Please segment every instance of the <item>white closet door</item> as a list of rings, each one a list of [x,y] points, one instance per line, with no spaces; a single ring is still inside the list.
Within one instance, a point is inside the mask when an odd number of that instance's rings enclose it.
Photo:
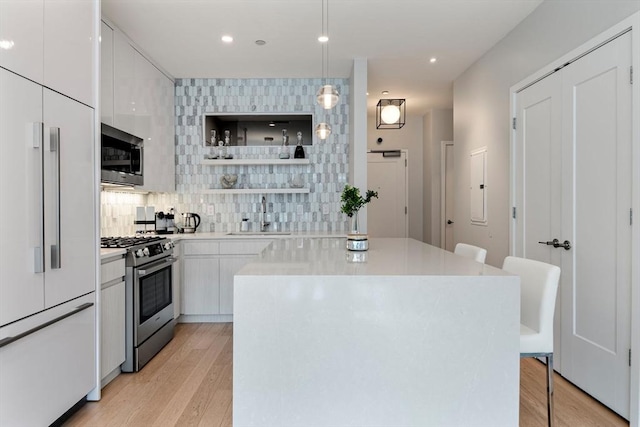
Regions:
[[[562,125],[561,104],[562,82],[561,73],[555,73],[520,92],[517,98],[517,113],[518,121],[515,151],[516,165],[515,169],[517,186],[516,193],[517,218],[515,256],[543,261],[561,267],[561,251],[549,245],[538,243],[550,241],[561,236],[561,202],[562,198],[561,163]],[[561,357],[561,330],[560,297],[558,297],[554,322],[554,352],[556,356],[555,370],[562,372]],[[560,286],[562,289],[564,276],[562,274]]]
[[[558,369],[565,377],[621,415],[629,417],[630,368],[628,363],[630,343],[631,251],[631,86],[629,76],[631,60],[631,36],[628,32],[519,93],[516,102],[518,123],[515,148],[515,187],[517,212],[514,254],[558,265],[562,268],[555,322],[554,350]],[[554,239],[571,242],[570,250],[539,244]]]
[[[572,241],[573,249],[562,253],[563,282],[562,295],[563,346],[562,361],[563,375],[611,408],[625,417],[629,417],[629,392],[630,370],[628,363],[630,343],[631,239],[630,209],[631,205],[631,85],[629,76],[631,61],[631,34],[627,33],[577,61],[563,70],[563,238]]]

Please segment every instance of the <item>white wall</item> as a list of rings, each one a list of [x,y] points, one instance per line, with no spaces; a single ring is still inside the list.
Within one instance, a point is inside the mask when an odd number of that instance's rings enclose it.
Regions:
[[[350,80],[351,89],[349,93],[349,165],[349,184],[358,188],[362,191],[365,189],[367,181],[367,159],[366,155],[367,129],[367,109],[366,105],[367,99],[367,60],[363,58],[354,59]],[[367,213],[366,206],[360,210],[359,217],[360,228],[365,234],[367,230]]]
[[[424,218],[423,222],[425,242],[440,247],[441,214],[441,141],[453,141],[453,109],[433,109],[425,114],[423,126],[424,156],[423,154],[424,174],[423,204]]]
[[[391,150],[408,149],[409,180],[408,185],[409,200],[408,201],[409,237],[423,242],[423,123],[423,117],[407,115],[405,125],[400,129],[376,129],[376,122],[375,115],[369,115],[367,123],[367,150]],[[383,142],[379,144],[375,141],[379,138],[383,138]]]
[[[567,1],[561,0],[546,0],[530,15],[510,33],[461,75],[454,83],[454,149],[456,176],[455,185],[455,220],[454,237],[456,242],[462,241],[484,247],[488,250],[487,263],[500,267],[504,258],[508,255],[509,221],[510,212],[509,199],[509,169],[510,165],[509,132],[510,125],[509,102],[509,90],[511,86],[640,9],[640,1],[584,0]],[[488,226],[471,226],[469,218],[469,151],[482,146],[488,146],[488,173],[487,184],[488,206]]]

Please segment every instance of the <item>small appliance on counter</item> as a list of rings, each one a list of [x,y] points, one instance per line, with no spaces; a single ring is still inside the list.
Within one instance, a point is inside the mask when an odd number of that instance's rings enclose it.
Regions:
[[[193,213],[188,212],[186,213],[182,213],[183,219],[183,223],[182,232],[185,233],[195,233],[195,232],[201,221],[199,214]]]

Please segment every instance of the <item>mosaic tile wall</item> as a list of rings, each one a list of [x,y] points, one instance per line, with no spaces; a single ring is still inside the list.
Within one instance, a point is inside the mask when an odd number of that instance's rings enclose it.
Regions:
[[[238,174],[237,188],[287,188],[296,174],[310,190],[310,194],[265,194],[271,231],[345,231],[349,228],[346,216],[340,212],[340,195],[348,176],[349,110],[348,106],[349,90],[348,79],[329,79],[328,83],[336,85],[341,96],[339,104],[327,112],[317,105],[315,93],[322,83],[322,79],[177,79],[175,100],[176,120],[176,193],[148,194],[146,202],[158,211],[166,211],[173,206],[177,212],[195,212],[201,216],[202,223],[198,231],[214,231],[218,232],[237,231],[242,218],[248,218],[254,231],[258,229],[262,194],[206,194],[206,189],[221,188],[220,179],[224,174]],[[213,148],[203,146],[203,114],[216,112],[235,113],[308,113],[317,117],[326,119],[332,128],[332,135],[325,141],[314,140],[313,145],[304,147],[310,165],[210,166],[200,164],[206,155],[213,154]],[[230,147],[228,152],[236,158],[278,158],[279,146],[263,147]]]
[[[147,195],[143,194],[114,191],[101,191],[101,237],[116,236],[124,236],[133,235],[137,229],[134,223],[137,206],[143,206],[147,205]]]

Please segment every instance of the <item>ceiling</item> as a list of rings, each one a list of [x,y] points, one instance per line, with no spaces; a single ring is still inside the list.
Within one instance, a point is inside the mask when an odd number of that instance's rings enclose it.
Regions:
[[[328,0],[328,77],[349,77],[354,58],[366,58],[368,62],[368,105],[371,112],[380,98],[407,98],[407,114],[423,114],[431,108],[452,108],[452,82],[467,68],[502,38],[539,5],[544,0]],[[124,32],[165,71],[177,78],[225,78],[322,77],[322,50],[317,38],[322,31],[322,0],[102,0],[102,15]],[[233,35],[234,41],[228,45],[220,40],[223,34]],[[267,41],[263,46],[256,45],[255,40]],[[381,95],[382,90],[389,90],[389,95]],[[431,57],[436,57],[438,62],[430,63]]]

